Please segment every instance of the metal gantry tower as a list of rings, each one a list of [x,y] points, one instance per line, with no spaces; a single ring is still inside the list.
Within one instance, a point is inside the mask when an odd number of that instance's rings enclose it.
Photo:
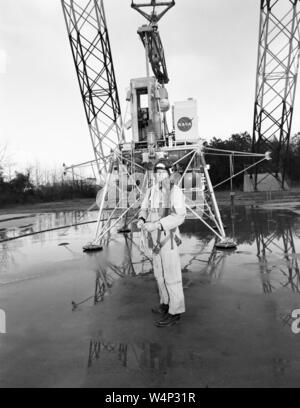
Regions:
[[[71,48],[87,120],[94,152],[95,160],[100,177],[104,182],[108,167],[108,159],[112,150],[116,148],[123,138],[122,129],[121,111],[107,26],[104,8],[102,0],[61,0]]]
[[[268,150],[272,152],[272,164],[264,168],[278,180],[283,189],[286,176],[286,161],[289,144],[298,71],[300,35],[299,30],[299,0],[261,0],[257,72],[253,132],[253,152],[262,153]],[[259,182],[256,171],[254,178],[254,190],[259,189]]]
[[[103,181],[103,186],[96,199],[99,209],[94,239],[83,248],[87,251],[100,250],[107,241],[111,231],[125,219],[125,224],[121,231],[128,231],[127,225],[136,218],[143,195],[149,186],[154,182],[153,165],[160,158],[168,158],[172,163],[175,172],[172,176],[172,183],[180,186],[186,197],[186,207],[189,212],[211,230],[218,239],[216,246],[223,249],[236,248],[235,241],[226,236],[220,212],[209,173],[209,167],[206,163],[205,154],[227,154],[228,152],[215,152],[216,149],[205,147],[199,135],[196,104],[188,100],[174,107],[174,129],[170,133],[166,124],[166,113],[170,107],[166,85],[169,81],[164,52],[158,29],[158,21],[176,4],[174,0],[168,1],[150,0],[143,2],[132,1],[132,7],[144,16],[150,23],[139,28],[138,32],[146,51],[146,77],[131,79],[130,88],[126,98],[131,109],[131,118],[128,122],[132,132],[131,141],[124,141],[119,100],[104,10],[103,0],[61,0],[69,36],[73,56],[98,168]],[[264,153],[233,152],[236,156],[240,154],[259,158],[258,163],[269,159]],[[150,76],[149,64],[151,64],[154,76]],[[127,217],[131,217],[131,221],[127,222]],[[234,178],[239,173],[230,175]]]
[[[171,8],[175,6],[175,1],[162,1],[152,0],[148,3],[138,3],[132,0],[131,7],[137,11],[149,21],[149,26],[144,25],[138,29],[138,33],[145,47],[146,53],[146,58],[149,59],[154,74],[160,84],[167,84],[169,81],[163,47],[158,29],[158,22]]]

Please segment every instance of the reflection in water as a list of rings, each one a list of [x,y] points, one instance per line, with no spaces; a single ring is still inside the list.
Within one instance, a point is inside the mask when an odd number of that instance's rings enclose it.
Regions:
[[[274,357],[272,361],[272,364],[273,374],[275,378],[278,377],[284,376],[286,373],[286,372],[290,365],[290,361],[287,359],[286,359],[279,357]]]
[[[233,263],[238,262],[242,263],[245,258],[249,259],[251,265],[259,269],[263,293],[270,293],[280,288],[287,288],[296,293],[300,293],[300,277],[298,259],[300,250],[299,245],[300,224],[298,216],[286,211],[267,211],[238,206],[223,210],[223,218],[228,230],[228,235],[235,236],[239,246],[244,245],[246,250],[238,250],[234,252],[217,251],[214,247],[215,240],[212,233],[196,220],[188,219],[181,227],[183,243],[180,249],[183,273],[198,273],[210,277],[210,281],[222,279]],[[102,301],[106,292],[112,285],[114,280],[128,276],[152,273],[152,262],[139,250],[139,234],[132,223],[130,233],[121,235],[117,234],[107,234],[104,251],[100,254],[82,254],[82,245],[90,239],[94,226],[82,225],[65,230],[45,233],[10,242],[0,244],[0,283],[13,282],[26,274],[39,273],[43,270],[42,266],[47,262],[66,260],[87,260],[86,270],[91,270],[95,273],[89,296],[72,300],[74,308],[90,299],[97,303]],[[19,220],[21,226],[17,228],[7,228],[0,231],[1,237],[19,236],[26,232],[42,230],[58,226],[74,224],[78,221],[89,221],[95,218],[95,214],[86,214],[74,211],[51,214],[39,214],[24,222]],[[244,273],[249,273],[249,269],[245,268]]]
[[[8,250],[8,245],[7,243],[3,243],[1,246],[0,257],[0,264],[1,268],[0,270],[4,271],[7,270],[8,266],[14,264],[14,257],[13,252]]]
[[[68,243],[64,243],[66,242],[59,244],[58,246],[65,248],[67,252],[71,253],[74,258],[75,258],[79,255],[71,249],[69,247],[70,244]]]
[[[105,294],[110,287],[112,287],[112,282],[109,282],[109,279],[104,272],[100,269],[99,270],[96,274],[95,288],[94,299],[94,304],[96,304],[103,301],[104,297]]]
[[[282,321],[284,326],[288,326],[291,327],[293,322],[294,322],[294,319],[292,317],[291,312],[287,312],[289,313],[281,313],[279,316],[280,320]]]
[[[199,266],[204,263],[207,263],[207,259],[203,259],[203,258],[206,254],[210,254],[209,245],[209,241],[199,241],[199,247],[200,245],[199,251],[197,247],[197,253],[195,254],[192,253],[188,260],[182,268],[182,272],[185,273],[195,269],[198,269],[198,265]]]
[[[199,252],[191,257],[182,269],[183,273],[193,271],[199,273],[203,276],[208,276],[212,280],[218,280],[222,278],[222,275],[225,269],[225,261],[227,257],[236,252],[236,249],[230,250],[220,250],[215,247],[215,243],[217,242],[217,238],[213,238],[212,241],[207,243],[206,241],[202,242],[201,248]]]
[[[267,232],[262,230],[261,226],[255,219],[251,224],[251,229],[254,230],[257,249],[257,255],[261,279],[264,293],[270,293],[277,289],[276,288],[271,280],[273,270],[276,269],[281,272],[284,279],[280,281],[280,285],[284,288],[289,288],[294,292],[300,293],[300,274],[298,262],[298,255],[296,252],[293,231],[290,222],[283,224],[281,219],[278,221],[271,218],[272,213],[268,213],[267,224],[268,228]],[[268,258],[272,256],[274,251],[280,254],[283,262],[277,262],[276,265],[271,266]]]
[[[291,212],[283,211],[269,211],[252,209],[245,207],[239,206],[234,208],[227,208],[224,212],[224,221],[228,228],[229,235],[234,236],[237,241],[239,246],[244,245],[250,245],[250,251],[234,251],[230,253],[222,251],[217,251],[211,244],[211,234],[206,232],[193,220],[189,220],[184,224],[183,231],[186,237],[197,236],[201,247],[199,253],[195,254],[184,266],[183,271],[195,270],[210,276],[215,279],[220,279],[226,270],[225,259],[231,254],[235,253],[240,256],[251,254],[256,255],[258,262],[253,262],[252,265],[258,265],[262,287],[264,293],[270,293],[280,288],[291,289],[293,292],[300,293],[300,275],[298,259],[300,255],[296,248],[299,244],[299,240],[298,236],[300,228],[299,218]],[[209,253],[208,259],[204,259],[203,254]],[[205,267],[200,265],[205,262]]]
[[[0,230],[0,241],[12,238],[16,238],[38,233],[40,231],[46,231],[50,229],[66,226],[66,225],[77,224],[86,214],[81,211],[71,211],[67,212],[59,212],[53,213],[37,214],[29,217],[33,219],[33,222],[29,224],[25,224],[25,220],[23,225],[14,226],[14,219],[11,219],[10,226]],[[40,234],[38,235],[33,235],[33,239],[37,239],[38,241],[43,240],[45,235]],[[22,220],[28,218],[28,216],[21,217],[16,217],[17,220]],[[73,227],[76,228],[80,228],[81,226]],[[63,231],[60,235],[64,235]],[[3,222],[8,222],[4,220]],[[1,221],[0,224],[1,227]]]
[[[106,342],[101,339],[91,339],[89,344],[88,363],[88,368],[91,368],[96,361],[100,362],[104,367],[108,362],[115,365],[117,361],[122,367],[134,370],[149,370],[157,375],[161,374],[166,375],[166,370],[172,366],[172,345],[165,345],[149,342],[144,342],[140,344],[114,343],[110,342]]]
[[[31,224],[22,219],[28,216],[19,216],[9,220],[0,220],[0,225],[7,226],[2,231],[0,239],[7,239],[15,237],[19,237],[32,233],[36,234],[14,240],[0,243],[0,284],[8,284],[14,282],[30,279],[41,276],[47,272],[45,266],[50,263],[72,259],[78,259],[82,258],[82,237],[92,234],[92,226],[88,225],[75,226],[68,230],[68,245],[58,247],[58,245],[63,243],[63,232],[66,230],[53,231],[52,228],[60,228],[67,224],[67,225],[76,223],[81,212],[76,211],[62,212],[52,214],[41,214],[31,215]],[[90,222],[96,217],[93,213],[84,214],[85,222]],[[50,230],[47,232],[37,233],[42,230]]]
[[[227,361],[231,360],[227,347],[241,344],[233,358],[231,367],[236,367],[242,346],[250,346],[250,357],[252,358],[252,338],[256,343],[253,348],[260,350],[257,361],[268,362],[262,369],[280,378],[288,372],[290,362],[283,357],[291,355],[289,348],[281,349],[283,342],[277,343],[276,337],[290,341],[288,337],[282,338],[275,323],[281,306],[286,308],[280,316],[283,323],[290,326],[293,320],[288,310],[295,306],[298,296],[292,296],[291,291],[299,294],[299,271],[298,258],[300,251],[300,225],[299,218],[287,212],[270,212],[237,207],[235,216],[225,211],[225,222],[228,228],[234,228],[239,247],[235,252],[220,251],[215,248],[213,235],[197,222],[188,219],[182,228],[183,243],[181,248],[183,272],[197,282],[218,285],[217,291],[209,290],[208,308],[200,313],[207,313],[208,318],[203,319],[204,332],[199,332],[188,350],[172,338],[173,346],[165,343],[170,339],[157,337],[152,343],[149,337],[146,342],[131,343],[122,338],[114,343],[103,338],[89,339],[84,348],[84,362],[93,378],[93,368],[96,374],[103,373],[103,378],[108,376],[112,384],[118,373],[142,384],[150,385],[173,384],[182,373],[192,379],[207,368],[212,370],[211,378],[215,377],[219,349]],[[117,279],[136,276],[152,272],[151,260],[141,254],[138,244],[139,234],[134,230],[129,234],[108,236],[107,245],[101,253],[82,254],[82,245],[92,236],[93,227],[81,226],[69,230],[65,237],[56,232],[38,235],[0,245],[0,284],[4,281],[3,276],[18,273],[25,276],[24,268],[42,270],[49,279],[38,282],[33,286],[30,281],[24,292],[25,300],[33,293],[38,293],[39,288],[49,287],[49,297],[38,296],[31,305],[42,309],[37,313],[35,335],[40,329],[44,340],[45,330],[53,330],[57,313],[63,312],[58,321],[69,316],[69,310],[65,311],[65,295],[68,303],[72,300],[74,310],[89,300],[92,305],[101,303]],[[230,340],[232,335],[236,336],[236,331],[230,332],[231,322],[226,322],[227,308],[236,307],[248,290],[256,291],[249,301],[258,299],[257,293],[261,293],[258,307],[251,313],[249,323],[254,322],[252,337],[247,337],[248,325],[241,335],[241,343]],[[91,324],[83,325],[82,332],[77,330],[83,318],[75,317],[62,328],[68,340],[73,329],[78,333],[76,347],[90,330],[99,334],[99,319],[95,320],[92,312]],[[17,330],[17,334],[26,329],[20,339],[23,343],[32,331],[32,316],[26,316],[33,310],[30,303],[22,312],[17,305],[14,318],[16,322],[25,320]],[[218,338],[206,347],[207,340],[220,326],[214,324],[215,314],[224,298],[224,304],[221,316],[222,327],[229,327],[222,339],[226,343],[220,343]],[[131,325],[125,318],[113,333],[123,336],[131,336],[136,327]],[[61,218],[45,215],[45,219],[60,225],[64,222],[73,223],[72,213]],[[48,343],[43,341],[32,357],[46,359],[42,355]],[[265,294],[279,289],[286,289],[284,298],[281,293],[261,301]],[[53,294],[59,300],[58,305],[48,310]],[[1,292],[8,298],[11,290],[7,291],[1,285]],[[44,327],[44,316],[50,316],[49,325]],[[244,319],[243,313],[248,313],[246,299],[245,308],[238,319]],[[121,302],[108,302],[107,307],[114,307]],[[201,288],[195,284],[194,290],[201,295]],[[66,286],[60,291],[55,290],[59,284]],[[259,323],[255,311],[262,312]],[[192,350],[192,346],[198,344],[201,350]],[[241,285],[243,292],[235,296]],[[126,300],[126,305],[132,298],[131,294]],[[19,285],[20,294],[23,290],[23,285]],[[78,361],[71,356],[72,364]],[[27,320],[31,325],[27,331]],[[145,375],[145,381],[138,381]],[[34,223],[34,231],[39,225]],[[238,314],[234,309],[234,318]]]
[[[235,250],[231,250],[221,251],[214,247],[212,250],[206,265],[201,272],[204,272],[209,276],[215,280],[221,279],[222,275],[224,271],[225,261],[226,257],[235,252]]]
[[[118,235],[118,239],[113,239],[110,235],[107,239],[107,245],[104,251],[98,252],[88,252],[84,254],[89,261],[89,265],[94,271],[96,276],[93,293],[94,294],[82,300],[76,302],[72,300],[72,309],[75,310],[79,306],[93,299],[94,304],[97,304],[103,301],[105,293],[111,288],[115,279],[127,276],[136,276],[140,274],[146,274],[152,272],[152,260],[142,255],[138,246],[134,241],[133,232]],[[116,246],[118,250],[118,253],[115,252]]]
[[[134,277],[138,275],[152,273],[152,260],[143,254],[141,252],[137,244],[134,239],[133,232],[127,234],[119,235],[119,240],[115,240],[111,239],[104,251],[86,253],[86,257],[90,260],[90,264],[96,274],[94,289],[92,295],[82,300],[76,302],[72,301],[73,310],[92,299],[95,305],[103,301],[105,293],[112,287],[115,279],[130,276]],[[236,251],[234,250],[221,251],[214,247],[215,238],[211,249],[207,248],[207,242],[202,243],[201,250],[195,254],[191,254],[186,264],[182,269],[183,273],[195,270],[202,275],[206,275],[212,280],[216,280],[220,279],[224,271],[224,267],[225,259],[230,255]],[[119,256],[118,258],[114,250],[117,245]],[[189,286],[185,284],[185,289]],[[202,258],[206,255],[206,259]]]
[[[71,303],[73,311],[77,309],[78,307],[79,306],[87,302],[92,299],[93,299],[94,306],[95,305],[103,301],[105,293],[112,287],[112,282],[111,278],[103,268],[99,265],[99,269],[96,271],[95,286],[93,295],[88,297],[76,303],[73,299]]]

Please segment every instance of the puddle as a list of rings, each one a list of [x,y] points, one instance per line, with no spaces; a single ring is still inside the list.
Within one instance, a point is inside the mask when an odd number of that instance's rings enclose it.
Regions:
[[[39,360],[44,352],[50,351],[48,364],[53,364],[53,375],[59,372],[61,385],[71,378],[66,371],[74,359],[74,373],[81,367],[86,366],[86,374],[77,373],[76,377],[80,383],[96,385],[100,375],[105,384],[121,386],[131,383],[140,386],[156,386],[180,384],[205,386],[222,385],[227,377],[225,372],[218,379],[215,369],[216,360],[225,366],[223,360],[234,354],[234,359],[230,359],[232,373],[255,366],[250,360],[242,364],[237,360],[246,358],[254,340],[262,370],[268,370],[265,385],[273,381],[284,381],[291,371],[288,352],[276,356],[273,340],[282,335],[290,336],[291,310],[299,308],[300,276],[300,217],[292,212],[280,210],[267,210],[237,206],[234,218],[228,209],[222,207],[222,214],[227,233],[235,238],[239,247],[234,251],[222,251],[215,249],[215,236],[198,221],[189,219],[181,226],[182,244],[180,248],[184,287],[188,306],[187,317],[182,318],[182,325],[174,326],[171,338],[164,332],[157,333],[150,316],[145,316],[145,308],[150,309],[144,302],[145,293],[138,293],[138,288],[155,288],[151,261],[140,253],[138,231],[134,230],[125,235],[116,233],[116,227],[103,251],[83,254],[82,247],[93,239],[95,224],[88,224],[52,231],[51,229],[82,222],[91,222],[97,217],[97,213],[67,212],[34,215],[29,222],[19,218],[0,230],[0,240],[17,237],[24,234],[34,234],[14,240],[0,243],[0,309],[8,308],[7,321],[11,336],[1,337],[0,352],[1,362],[7,358],[5,376],[0,377],[10,385],[24,385],[28,379],[23,371],[19,369],[20,383],[14,373],[8,374],[12,355],[28,349],[20,361],[22,367]],[[38,363],[27,383],[33,386],[41,378],[46,386],[56,383],[46,369]],[[109,333],[108,338],[114,338],[114,332],[127,333],[131,340],[112,342],[97,337],[102,324]],[[115,303],[106,300],[124,277],[123,291],[113,297]],[[264,366],[264,350],[268,350],[266,341],[270,342],[272,350],[266,359],[268,369]],[[189,308],[190,292],[193,292],[193,302],[199,302],[196,308]],[[134,335],[150,341],[134,341]],[[189,330],[189,344],[186,343],[186,329]],[[208,366],[211,376],[204,376]],[[270,332],[265,331],[264,324],[270,327]],[[194,321],[198,326],[196,331],[192,326]],[[59,366],[59,358],[66,363]],[[50,230],[38,235],[40,230]],[[69,352],[64,354],[67,343]],[[62,353],[56,356],[56,348]],[[237,374],[236,381],[243,378]],[[110,319],[115,321],[111,328]],[[34,348],[31,343],[37,341]]]
[[[104,341],[100,339],[90,339],[87,367],[90,368],[97,363],[101,365],[105,364],[104,360],[111,359],[113,365],[119,364],[123,367],[133,370],[149,370],[156,374],[159,372],[165,371],[172,366],[173,354],[173,347],[169,345],[162,345],[158,343],[147,342],[137,343],[116,343]]]
[[[300,217],[288,211],[283,215],[283,211],[255,209],[240,206],[236,208],[236,213],[233,218],[228,210],[223,209],[223,219],[227,227],[227,234],[235,237],[239,246],[234,252],[219,251],[214,248],[215,240],[214,235],[197,221],[188,219],[181,228],[183,242],[181,246],[181,260],[183,273],[190,273],[210,277],[204,282],[230,284],[243,290],[266,292],[266,284],[270,285],[268,292],[283,288],[299,292]],[[100,264],[105,259],[105,266],[113,276],[118,277],[151,273],[151,262],[141,255],[139,248],[138,231],[124,235],[114,234],[105,252],[105,256],[102,261],[82,253],[82,246],[92,239],[95,229],[95,224],[89,224],[36,234],[38,231],[51,229],[83,222],[92,222],[95,218],[97,213],[66,212],[52,214],[38,214],[33,217],[30,224],[25,225],[23,217],[14,217],[21,225],[16,227],[13,222],[9,227],[0,230],[0,239],[2,240],[29,234],[29,236],[0,244],[0,284],[13,282],[42,275],[46,265],[74,259],[88,260],[93,258]],[[45,273],[49,274],[49,267]]]

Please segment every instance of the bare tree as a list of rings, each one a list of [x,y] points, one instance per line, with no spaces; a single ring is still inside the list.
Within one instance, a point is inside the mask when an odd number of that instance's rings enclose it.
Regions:
[[[10,180],[12,176],[12,170],[15,165],[16,164],[12,161],[12,157],[8,152],[8,147],[7,143],[3,145],[0,145],[0,174],[4,177]]]
[[[1,166],[4,162],[6,156],[7,150],[7,144],[3,145],[5,146],[0,146],[0,164]]]

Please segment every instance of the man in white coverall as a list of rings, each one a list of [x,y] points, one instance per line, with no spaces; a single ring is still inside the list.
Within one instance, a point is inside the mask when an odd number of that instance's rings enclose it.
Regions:
[[[180,188],[176,185],[171,184],[170,176],[171,174],[171,165],[169,161],[165,159],[161,159],[156,162],[154,169],[155,179],[156,183],[152,187],[148,189],[142,203],[137,226],[141,229],[141,249],[152,257],[153,261],[154,274],[157,281],[160,298],[160,305],[156,307],[152,308],[152,312],[160,315],[160,319],[154,323],[159,327],[167,327],[177,323],[180,318],[181,313],[185,313],[185,307],[180,260],[178,248],[181,242],[178,226],[184,222],[186,214],[185,201],[185,197]]]

